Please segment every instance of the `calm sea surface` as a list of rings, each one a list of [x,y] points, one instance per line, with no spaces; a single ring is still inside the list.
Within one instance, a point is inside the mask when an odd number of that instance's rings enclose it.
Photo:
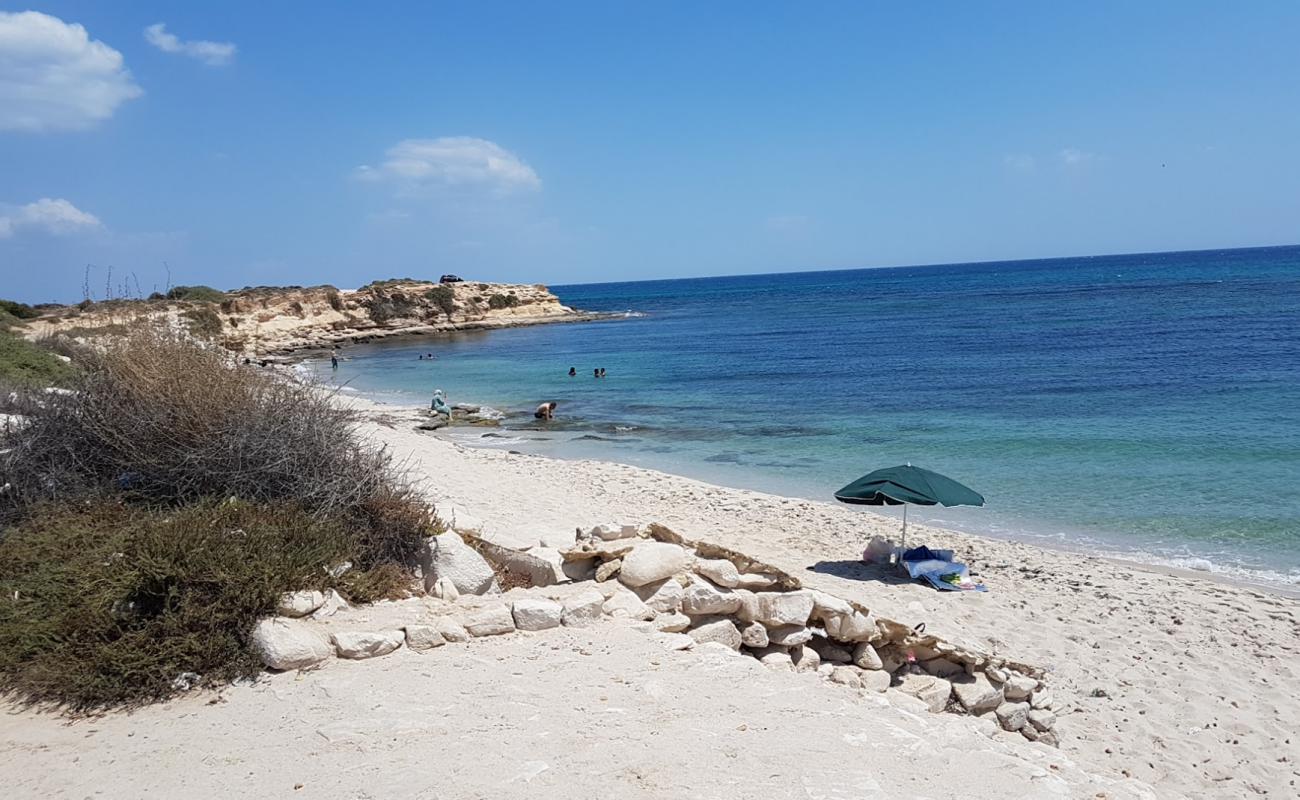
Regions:
[[[465,334],[351,347],[336,377],[315,363],[318,374],[364,393],[404,403],[426,403],[436,387],[456,401],[484,402],[513,414],[502,431],[462,430],[454,435],[480,444],[567,457],[591,457],[649,466],[725,484],[821,499],[867,470],[911,461],[969,483],[989,499],[985,509],[917,509],[919,520],[1010,537],[1041,540],[1300,584],[1300,247],[1290,247],[552,287],[565,303],[583,309],[636,312],[625,320]],[[541,400],[558,400],[560,420],[540,430],[530,412]],[[603,381],[591,377],[595,366],[608,370]]]

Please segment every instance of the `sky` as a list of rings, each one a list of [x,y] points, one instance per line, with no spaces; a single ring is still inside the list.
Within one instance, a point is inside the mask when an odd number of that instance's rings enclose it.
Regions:
[[[0,0],[0,295],[34,303],[150,291],[172,285],[362,284],[377,278],[458,273],[466,278],[551,284],[1300,243],[1300,4],[1292,2],[886,3],[793,2],[507,3],[148,2],[38,2],[16,6]]]

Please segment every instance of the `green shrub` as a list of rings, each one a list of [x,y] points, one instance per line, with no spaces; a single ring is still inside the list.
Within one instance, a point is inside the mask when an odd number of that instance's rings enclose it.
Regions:
[[[36,386],[40,387],[65,384],[70,380],[74,372],[71,366],[46,349],[15,334],[0,326],[0,382],[22,386]]]
[[[203,502],[177,509],[157,510],[136,508],[108,499],[67,506],[43,508],[0,541],[0,681],[6,691],[27,702],[62,706],[71,711],[89,711],[162,699],[183,688],[172,684],[183,673],[196,673],[208,685],[255,673],[261,665],[247,638],[257,619],[273,612],[281,591],[322,587],[330,580],[328,570],[347,555],[347,539],[339,524],[287,506],[272,508],[233,501]]]
[[[217,312],[210,306],[204,306],[188,309],[181,314],[185,321],[186,327],[193,335],[205,339],[213,339],[223,332],[223,323]]]
[[[443,285],[439,285],[431,288],[425,292],[425,297],[433,303],[444,315],[451,316],[454,312],[456,307],[454,290],[451,287]]]
[[[199,285],[195,286],[177,286],[170,289],[166,294],[166,298],[170,300],[179,300],[197,302],[220,302],[226,298],[225,293],[208,286]]]
[[[8,300],[0,299],[0,313],[8,314],[19,319],[31,319],[40,315],[37,310],[26,304]]]
[[[338,291],[330,289],[326,294],[327,301],[331,308],[336,311],[342,311],[344,306],[342,299]]]
[[[501,294],[497,293],[490,296],[488,303],[490,309],[498,309],[513,308],[519,305],[518,297],[512,294]]]
[[[382,324],[392,319],[410,317],[416,309],[416,304],[400,292],[387,296],[382,296],[371,299],[367,308],[369,315],[374,322]]]

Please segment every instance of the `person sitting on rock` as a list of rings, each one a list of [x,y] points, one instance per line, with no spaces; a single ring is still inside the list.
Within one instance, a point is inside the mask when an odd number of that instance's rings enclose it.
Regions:
[[[553,402],[545,402],[539,405],[535,411],[534,417],[537,419],[550,420],[554,420],[554,413],[558,403]]]

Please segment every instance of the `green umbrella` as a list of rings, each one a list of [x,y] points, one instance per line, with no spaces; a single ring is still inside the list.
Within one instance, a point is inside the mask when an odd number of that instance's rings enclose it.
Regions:
[[[909,464],[876,470],[859,478],[836,492],[835,498],[844,503],[870,505],[896,505],[901,503],[904,507],[902,537],[902,544],[905,549],[907,510],[908,504],[954,506],[961,505],[984,506],[984,497],[968,487],[939,473],[913,466]]]

